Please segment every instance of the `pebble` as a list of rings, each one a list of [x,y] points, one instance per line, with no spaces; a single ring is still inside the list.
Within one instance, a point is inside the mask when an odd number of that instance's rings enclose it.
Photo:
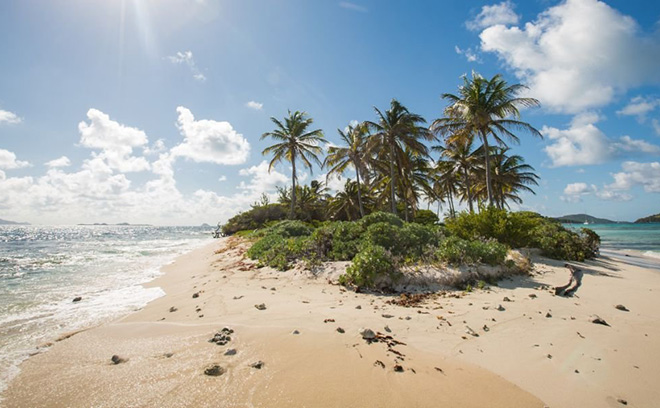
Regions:
[[[257,369],[261,369],[266,364],[262,361],[260,360],[254,363],[250,364],[250,367]]]
[[[339,333],[344,334],[345,332],[345,330],[343,328],[339,327],[337,327],[336,331]]]
[[[377,336],[376,335],[373,331],[373,330],[366,328],[367,329],[363,328],[359,330],[359,334],[361,335],[363,339],[367,340],[371,340],[375,338]]]
[[[506,309],[500,304],[499,304],[496,310],[501,311],[505,311]]]
[[[113,355],[111,358],[112,363],[116,364],[115,365],[123,363],[127,361],[127,359],[125,359],[117,355]]]
[[[222,367],[216,364],[208,367],[204,370],[204,374],[208,376],[219,376],[225,373],[226,370]]]
[[[295,335],[297,335],[301,333],[297,330],[295,330],[291,333]]]
[[[82,300],[82,297],[78,296],[79,297],[75,297],[72,302],[74,303],[78,302]]]
[[[390,314],[382,314],[381,316],[384,318],[393,318],[394,316]]]
[[[236,349],[229,349],[223,354],[228,356],[235,355],[236,355],[237,351]]]
[[[359,309],[358,310],[363,308],[359,305],[355,307],[355,309]]]
[[[258,310],[266,310],[266,305],[263,303],[259,304],[255,304],[254,307]]]
[[[623,305],[619,304],[614,307],[619,310],[628,312],[630,310]]]
[[[390,327],[386,325],[384,328],[384,330],[389,333],[390,333],[392,332],[390,328],[388,328]]]
[[[192,298],[198,298],[199,296],[199,292],[195,292],[194,294],[193,292]]]
[[[503,299],[504,302],[512,302],[509,298],[505,296]]]
[[[169,308],[169,311],[170,313],[175,312],[179,309],[173,306]]]

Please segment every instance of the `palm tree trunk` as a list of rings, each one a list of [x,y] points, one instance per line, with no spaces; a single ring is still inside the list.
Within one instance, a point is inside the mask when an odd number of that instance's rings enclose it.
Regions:
[[[295,217],[296,192],[296,172],[295,155],[295,151],[291,151],[292,173],[292,193],[291,202],[290,219],[294,219]]]
[[[361,191],[360,172],[359,167],[355,162],[354,164],[356,171],[356,176],[358,191],[358,201],[360,212],[361,219],[363,216],[364,218],[364,210],[362,200]]]
[[[455,211],[453,201],[453,195],[450,191],[448,194],[450,210],[450,214],[452,218],[454,217],[455,213]]]
[[[467,170],[464,166],[463,170],[466,188],[467,192],[469,208],[470,213],[474,213],[473,206],[473,202],[472,198],[471,187],[468,175]]]
[[[390,193],[391,199],[391,210],[393,214],[397,215],[396,202],[396,197],[395,188],[396,184],[394,160],[395,160],[394,153],[394,146],[390,143],[390,185],[391,195]]]
[[[485,164],[486,182],[488,201],[488,206],[494,206],[493,198],[491,180],[490,157],[490,151],[487,138],[487,134],[482,131],[481,136],[483,144],[485,157]]]

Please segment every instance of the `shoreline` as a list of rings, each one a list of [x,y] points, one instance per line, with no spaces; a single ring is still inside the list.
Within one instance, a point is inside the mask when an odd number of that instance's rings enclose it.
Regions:
[[[166,294],[120,320],[86,330],[55,344],[50,350],[29,358],[3,395],[8,406],[102,406],[171,406],[197,404],[204,406],[221,399],[225,406],[270,406],[277,405],[300,406],[443,406],[537,406],[616,406],[618,398],[641,406],[660,397],[651,385],[660,378],[660,346],[652,340],[660,336],[660,321],[651,314],[660,302],[652,297],[653,287],[660,292],[660,277],[654,272],[605,257],[581,265],[587,273],[575,299],[552,297],[546,287],[566,283],[569,274],[559,261],[536,258],[534,275],[501,282],[498,288],[465,294],[457,291],[428,299],[412,309],[386,303],[392,296],[352,293],[321,278],[314,280],[299,271],[277,272],[266,268],[255,270],[252,261],[241,259],[241,246],[233,246],[227,237],[180,256],[145,287],[161,287]],[[366,344],[357,331],[364,326],[387,335],[386,325],[394,339],[406,343],[391,348],[404,356],[400,359],[382,343]],[[236,330],[229,345],[218,346],[207,341],[224,325]],[[216,362],[228,371],[218,378],[203,375],[204,368]],[[612,327],[600,327],[587,321],[589,314],[599,313]],[[612,308],[614,303],[624,303],[632,310],[628,314]],[[619,300],[607,301],[602,294],[619,290]],[[115,353],[128,361],[115,366],[109,360]],[[260,371],[248,365],[261,359],[266,364]],[[223,356],[227,348],[237,348],[235,356]],[[253,305],[265,302],[267,310],[257,310]],[[642,286],[649,286],[650,294],[640,293]],[[394,372],[394,364],[402,365],[403,372]],[[467,326],[480,337],[465,334]],[[505,295],[514,302],[502,302]],[[373,364],[380,360],[386,368]]]

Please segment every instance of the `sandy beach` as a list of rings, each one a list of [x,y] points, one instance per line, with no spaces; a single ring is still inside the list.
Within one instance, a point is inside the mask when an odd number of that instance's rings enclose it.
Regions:
[[[390,303],[398,296],[355,293],[328,281],[326,276],[311,277],[299,269],[283,272],[257,267],[243,256],[246,246],[229,237],[183,256],[164,269],[165,274],[149,285],[161,287],[167,294],[121,320],[77,333],[26,360],[3,396],[6,407],[167,407],[192,406],[249,407],[582,407],[655,406],[660,397],[660,316],[660,273],[605,256],[585,263],[573,263],[585,272],[581,287],[573,297],[555,296],[552,287],[568,283],[569,273],[562,262],[534,256],[533,274],[501,281],[497,287],[467,293],[454,290],[431,295],[410,307]],[[225,327],[234,331],[225,345],[208,342]],[[377,332],[379,341],[367,343],[358,332],[365,327]],[[204,370],[217,364],[225,372],[218,376],[205,375]],[[596,314],[610,326],[591,323]],[[123,360],[117,365],[110,360],[114,354]],[[629,311],[616,309],[615,305],[624,305]]]

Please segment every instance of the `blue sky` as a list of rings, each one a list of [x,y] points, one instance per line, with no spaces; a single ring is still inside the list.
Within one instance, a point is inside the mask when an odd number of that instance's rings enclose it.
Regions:
[[[523,118],[545,134],[543,141],[526,135],[514,150],[535,167],[542,180],[534,195],[525,195],[523,207],[551,216],[580,212],[618,220],[633,220],[659,211],[660,183],[660,8],[655,1],[419,1],[345,1],[82,0],[78,1],[2,1],[0,9],[0,218],[48,224],[95,222],[146,222],[156,224],[192,224],[221,222],[256,201],[263,191],[274,195],[276,186],[290,183],[290,168],[282,164],[269,174],[261,152],[267,144],[259,136],[273,128],[269,116],[283,117],[288,109],[308,111],[330,142],[338,142],[337,131],[351,121],[374,120],[373,106],[385,109],[393,97],[430,121],[440,116],[445,104],[440,94],[456,91],[463,75],[474,70],[487,77],[500,73],[510,82],[529,85],[529,95],[541,100],[542,108],[524,111]],[[306,181],[325,176],[322,168],[302,177]],[[344,180],[331,180],[331,186],[339,187]]]

